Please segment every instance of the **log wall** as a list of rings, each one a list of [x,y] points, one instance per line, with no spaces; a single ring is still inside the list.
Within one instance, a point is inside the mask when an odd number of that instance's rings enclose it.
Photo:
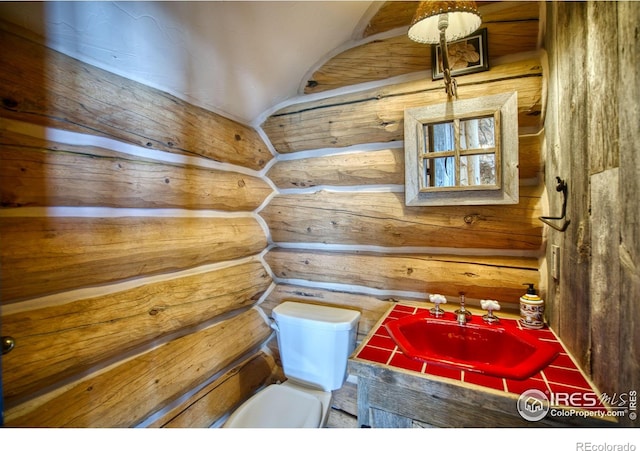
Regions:
[[[432,81],[429,74],[417,78],[415,73],[428,68],[429,49],[407,40],[405,29],[390,38],[387,31],[406,26],[411,19],[411,2],[387,2],[370,22],[365,41],[325,62],[313,75],[304,92],[315,93],[314,100],[301,99],[277,109],[261,125],[278,154],[267,174],[279,191],[259,212],[268,225],[273,246],[264,258],[278,284],[261,305],[266,312],[287,298],[360,310],[359,338],[367,334],[373,324],[395,299],[423,303],[428,293],[443,293],[454,303],[462,290],[472,304],[483,298],[499,299],[505,309],[514,309],[526,282],[540,283],[540,260],[544,254],[543,226],[537,217],[543,214],[544,177],[543,144],[544,86],[543,55],[537,53],[538,4],[501,2],[483,6],[491,19],[487,22],[491,50],[490,71],[457,77],[459,99],[518,91],[520,203],[512,206],[489,206],[405,207],[404,197],[403,109],[448,101],[441,81]],[[353,425],[346,418],[357,413],[354,387],[348,384],[335,395],[335,405],[343,413],[336,423]],[[372,88],[370,82],[387,78],[386,82]],[[505,38],[518,29],[518,38]],[[351,86],[351,90],[331,91]]]
[[[546,184],[549,191],[555,186],[555,177],[559,176],[567,181],[569,188],[567,216],[571,222],[565,233],[549,230],[549,244],[560,248],[560,278],[548,277],[549,316],[554,327],[603,393],[627,393],[640,387],[640,334],[638,324],[640,301],[640,232],[638,175],[640,171],[637,142],[640,135],[640,116],[637,103],[640,93],[640,80],[636,74],[639,63],[638,26],[640,6],[634,2],[560,2],[549,4],[547,15],[548,30],[545,40],[551,67],[546,139],[547,161]],[[561,207],[560,199],[552,198],[549,206],[557,213]],[[632,426],[638,426],[626,416],[619,422]],[[546,260],[551,258],[549,245]]]
[[[255,212],[273,191],[259,172],[273,156],[255,130],[155,90],[82,63],[22,37],[4,24],[0,33],[3,51],[0,56],[0,119],[0,202],[2,334],[14,337],[17,347],[1,359],[6,426],[55,427],[207,426],[221,421],[229,412],[261,386],[281,377],[281,372],[267,345],[273,334],[258,304],[273,283],[260,255],[267,245],[267,234]]]
[[[517,90],[519,99],[520,157],[522,162],[520,202],[512,206],[476,206],[408,207],[404,204],[404,164],[402,148],[403,112],[405,107],[447,101],[440,82],[421,80],[291,105],[277,111],[264,122],[263,128],[281,155],[267,174],[281,190],[259,213],[268,224],[272,240],[283,249],[271,249],[265,259],[280,282],[302,281],[313,286],[336,284],[346,289],[376,293],[381,296],[402,294],[424,299],[427,293],[442,293],[457,298],[459,291],[465,291],[470,298],[477,299],[492,296],[502,302],[515,303],[522,293],[522,283],[540,283],[538,258],[542,255],[542,223],[537,219],[542,213],[540,201],[543,193],[541,151],[542,61],[525,56],[522,60],[495,65],[489,72],[460,77],[458,81],[460,98]],[[390,141],[399,143],[388,149]]]

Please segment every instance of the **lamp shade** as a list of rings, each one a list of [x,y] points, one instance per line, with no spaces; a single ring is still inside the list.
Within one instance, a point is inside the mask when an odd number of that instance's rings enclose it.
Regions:
[[[441,14],[447,14],[448,18],[448,25],[446,29],[445,36],[446,41],[449,42],[461,39],[471,34],[478,29],[481,24],[481,17],[474,1],[422,1],[418,6],[410,27],[408,31],[409,38],[417,42],[428,44],[436,44],[440,42],[440,32],[438,23]]]

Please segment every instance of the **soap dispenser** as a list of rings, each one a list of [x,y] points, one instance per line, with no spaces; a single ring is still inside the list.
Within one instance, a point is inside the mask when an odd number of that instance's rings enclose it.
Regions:
[[[520,323],[524,328],[531,329],[540,329],[544,327],[544,301],[537,294],[533,283],[525,283],[528,287],[526,292],[520,299],[520,317],[521,315]]]

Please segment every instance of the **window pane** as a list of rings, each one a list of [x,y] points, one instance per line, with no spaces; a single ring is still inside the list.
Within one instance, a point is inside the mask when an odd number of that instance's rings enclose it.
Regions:
[[[477,118],[460,121],[461,126],[460,133],[460,146],[462,150],[471,149],[490,148],[495,147],[495,127],[494,118],[492,117]]]
[[[433,124],[429,126],[432,134],[433,142],[433,152],[448,151],[454,150],[455,143],[453,122],[448,122],[444,123]]]
[[[426,187],[451,187],[455,186],[455,162],[453,157],[448,157],[444,158],[435,158],[422,160],[424,161],[425,179]]]
[[[496,171],[495,154],[481,154],[483,155],[462,156],[460,160],[460,186],[466,186],[491,185],[496,185]]]

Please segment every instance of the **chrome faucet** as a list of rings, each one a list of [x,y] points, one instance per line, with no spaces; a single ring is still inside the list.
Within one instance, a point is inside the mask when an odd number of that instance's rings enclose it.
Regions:
[[[469,319],[473,314],[465,309],[465,292],[459,292],[460,298],[460,308],[457,310],[455,312],[458,324],[463,325],[467,323]]]

